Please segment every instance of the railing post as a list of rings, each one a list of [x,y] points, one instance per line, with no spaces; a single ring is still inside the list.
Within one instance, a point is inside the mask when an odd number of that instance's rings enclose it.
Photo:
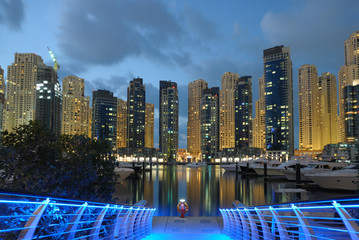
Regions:
[[[238,215],[240,216],[242,224],[242,227],[243,239],[249,239],[249,229],[248,224],[244,216],[241,211],[237,208]]]
[[[289,237],[287,230],[279,215],[276,210],[272,207],[270,206],[269,208],[272,213],[273,216],[278,227],[279,235],[280,235],[280,239],[288,239]]]
[[[359,239],[359,228],[357,224],[353,221],[350,221],[353,219],[350,215],[340,204],[335,201],[332,202],[334,203],[332,203],[342,220],[347,230],[350,235],[351,239]]]
[[[23,229],[20,234],[18,238],[18,240],[28,240],[32,239],[33,235],[35,231],[39,221],[40,221],[41,217],[43,214],[50,201],[48,197],[46,200],[42,202],[42,205],[41,205],[36,209],[32,215],[35,215],[31,217],[30,217],[25,226],[26,229]]]
[[[88,205],[86,201],[78,210],[76,213],[76,214],[71,220],[66,229],[66,233],[67,232],[64,236],[64,238],[69,239],[74,239],[76,232],[77,227],[83,213],[87,205]]]
[[[155,212],[156,209],[151,209],[149,217],[147,221],[147,225],[146,230],[147,234],[150,234],[152,231],[152,224],[153,216]]]
[[[255,210],[258,216],[261,223],[263,235],[263,239],[268,240],[272,239],[271,238],[271,233],[270,233],[268,225],[262,214],[259,209],[255,207]]]
[[[244,208],[246,209],[244,209],[247,215],[247,217],[250,223],[251,229],[251,239],[257,240],[258,238],[259,240],[259,235],[257,226],[254,220],[252,215],[251,214],[248,209]]]
[[[124,206],[120,206],[118,213],[116,214],[116,218],[114,226],[112,229],[112,231],[110,235],[110,238],[118,238],[120,226],[123,219],[120,218],[120,215],[122,211],[123,207]]]
[[[103,219],[109,207],[109,205],[107,205],[100,213],[97,218],[90,233],[90,235],[89,240],[97,240],[99,235],[101,224],[102,226]]]
[[[313,230],[310,226],[307,220],[302,212],[294,205],[292,205],[292,208],[296,215],[300,223],[302,230],[303,228],[304,235],[306,240],[316,240],[315,234]]]
[[[228,229],[228,218],[226,214],[226,209],[220,209],[221,215],[222,213],[223,225],[223,233],[227,235],[229,234]]]
[[[234,237],[235,239],[239,239],[242,238],[243,235],[241,234],[243,233],[242,230],[241,222],[238,215],[235,213],[238,212],[234,209],[231,209],[231,211],[234,221],[234,228],[235,232],[234,233]]]

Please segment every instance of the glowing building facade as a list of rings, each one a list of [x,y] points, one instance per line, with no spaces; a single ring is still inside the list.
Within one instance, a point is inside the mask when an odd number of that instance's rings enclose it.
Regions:
[[[70,75],[65,77],[62,81],[62,94],[63,96],[62,111],[61,134],[78,135],[83,135],[91,137],[91,124],[90,120],[91,116],[90,105],[90,97],[85,97],[85,83],[84,79],[79,77]]]

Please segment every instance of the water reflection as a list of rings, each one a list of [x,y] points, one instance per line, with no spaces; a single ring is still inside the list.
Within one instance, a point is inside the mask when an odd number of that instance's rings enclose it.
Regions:
[[[135,177],[129,178],[122,182],[116,185],[116,192],[115,196],[119,203],[129,204],[133,204],[142,199],[147,200],[149,206],[157,208],[156,215],[161,216],[178,216],[176,206],[180,199],[185,198],[190,208],[188,216],[220,216],[219,208],[232,207],[233,200],[238,200],[247,206],[258,205],[305,200],[314,200],[332,196],[348,195],[344,193],[327,192],[316,189],[310,190],[305,193],[280,193],[280,189],[295,188],[295,183],[272,179],[267,180],[260,177],[244,177],[238,174],[225,172],[218,166],[209,166],[198,168],[188,168],[185,166],[167,166],[154,166],[150,172],[145,172]]]

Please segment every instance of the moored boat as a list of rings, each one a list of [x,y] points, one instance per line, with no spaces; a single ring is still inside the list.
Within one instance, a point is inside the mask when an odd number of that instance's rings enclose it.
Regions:
[[[306,174],[306,177],[323,188],[328,189],[346,190],[353,191],[359,191],[359,165],[350,165],[342,169],[330,172],[314,173],[310,174]]]

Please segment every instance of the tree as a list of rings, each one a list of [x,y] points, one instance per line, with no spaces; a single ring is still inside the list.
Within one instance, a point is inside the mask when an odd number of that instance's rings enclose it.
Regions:
[[[107,142],[101,141],[96,141],[84,136],[76,135],[75,136],[63,135],[57,138],[38,121],[30,121],[29,125],[23,125],[15,129],[12,133],[4,132],[1,140],[0,153],[0,187],[29,192],[36,194],[49,194],[55,196],[63,196],[88,200],[104,200],[109,201],[114,190],[116,175],[114,171],[115,162],[111,154],[111,147]]]

